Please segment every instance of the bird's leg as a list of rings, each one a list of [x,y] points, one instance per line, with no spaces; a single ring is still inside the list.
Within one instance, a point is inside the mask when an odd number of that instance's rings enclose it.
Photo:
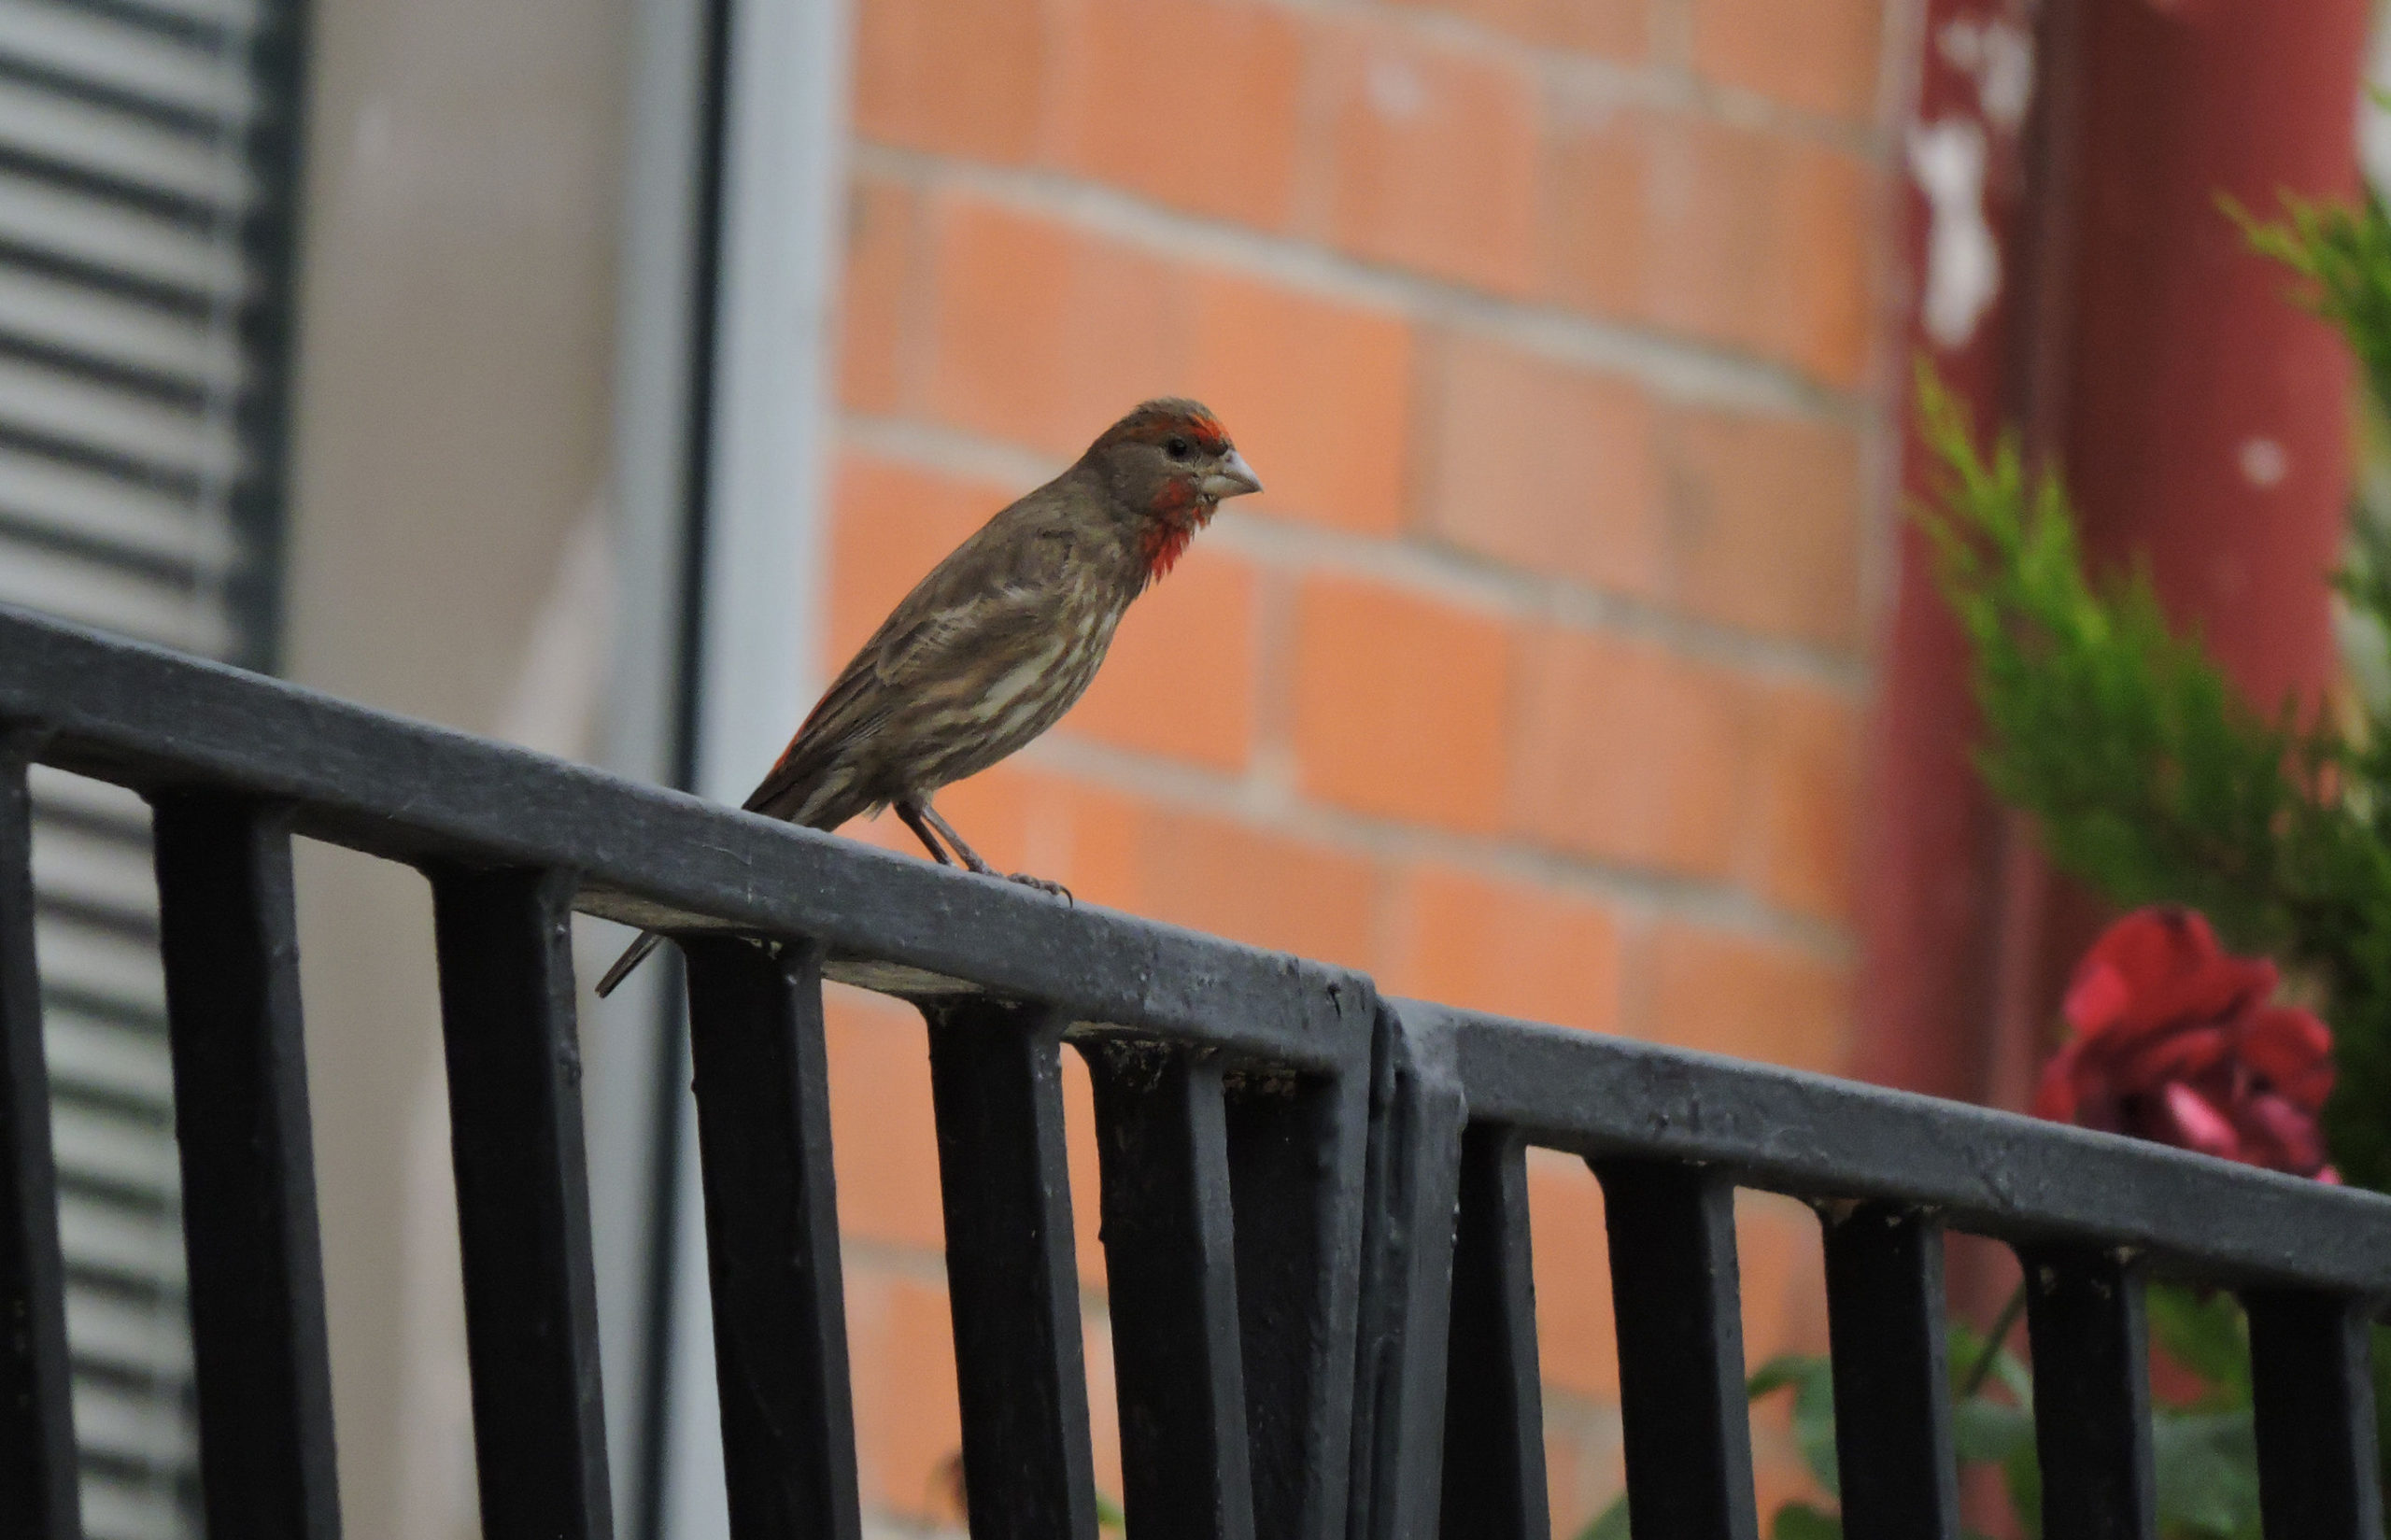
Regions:
[[[999,875],[968,845],[926,798],[921,804],[921,812],[947,841],[969,869],[983,875]],[[1007,880],[1075,902],[1068,889],[1058,883],[1021,873],[1013,873]]]
[[[999,875],[964,841],[929,801],[926,799],[918,804],[920,814],[953,849],[963,865],[974,872],[985,875]],[[921,832],[917,825],[916,833]]]
[[[892,804],[899,817],[926,846],[939,865],[947,866],[955,864],[923,820],[925,812],[934,819],[937,815],[929,811],[926,802],[899,800]],[[970,856],[973,869],[985,870],[984,866],[978,863],[976,856]]]

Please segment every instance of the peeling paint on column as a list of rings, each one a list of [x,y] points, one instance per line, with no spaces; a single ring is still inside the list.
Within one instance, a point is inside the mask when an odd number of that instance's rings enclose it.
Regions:
[[[1931,209],[1922,317],[1928,333],[1943,349],[1964,347],[1998,295],[2001,283],[2001,251],[1984,210],[1987,139],[1978,122],[1954,117],[1911,131],[1908,148],[1908,167]]]
[[[1950,111],[1911,128],[1905,148],[1908,171],[1927,205],[1928,223],[1920,321],[1928,336],[1941,350],[1955,351],[1968,346],[2002,293],[2003,251],[1988,207],[1994,157],[2012,154],[2032,102],[2035,76],[2034,43],[2030,30],[2013,18],[1961,16],[1947,21],[1933,32],[1934,50],[1944,64],[1973,87],[1973,111]]]

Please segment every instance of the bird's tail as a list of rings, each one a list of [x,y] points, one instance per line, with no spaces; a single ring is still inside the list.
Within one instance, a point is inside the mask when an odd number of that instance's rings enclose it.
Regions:
[[[632,942],[605,973],[596,987],[597,996],[602,998],[609,996],[666,938],[659,932],[648,931],[643,933]]]

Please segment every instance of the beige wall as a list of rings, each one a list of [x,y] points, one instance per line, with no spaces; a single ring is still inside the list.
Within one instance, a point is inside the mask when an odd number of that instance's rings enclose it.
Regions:
[[[360,700],[475,730],[501,730],[571,531],[603,498],[610,423],[627,0],[318,0],[284,667],[293,678]],[[440,1243],[440,1215],[421,1203],[426,1154],[436,1189],[444,1157],[428,897],[415,874],[320,850],[302,852],[302,925],[345,1517],[354,1540],[441,1540],[472,1528],[460,1366],[438,1351],[447,1319],[407,1300],[423,1245]]]

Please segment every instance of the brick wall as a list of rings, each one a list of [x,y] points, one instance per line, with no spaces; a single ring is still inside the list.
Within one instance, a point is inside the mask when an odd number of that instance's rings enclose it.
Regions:
[[[1850,857],[1875,580],[1889,521],[1873,468],[1884,429],[1887,26],[1881,0],[1455,0],[1435,7],[1340,0],[857,0],[852,195],[828,653],[842,658],[916,577],[991,511],[1054,471],[1135,400],[1171,390],[1218,410],[1269,489],[1234,505],[1130,615],[1096,688],[1047,741],[941,801],[991,861],[1060,879],[1090,900],[1370,969],[1387,989],[1829,1071],[1844,1062],[1852,956]],[[945,1466],[956,1445],[924,1034],[900,1010],[842,996],[832,1050],[867,1503],[893,1520],[954,1523]],[[1583,1167],[1540,1155],[1532,1170],[1556,1526],[1565,1534],[1618,1489],[1615,1392],[1599,1202]],[[1760,1200],[1744,1210],[1750,1353],[1823,1342],[1814,1226],[1798,1208]],[[1099,1467],[1118,1492],[1084,1081],[1073,1099]],[[1802,1480],[1775,1414],[1759,1427],[1763,1504]]]

